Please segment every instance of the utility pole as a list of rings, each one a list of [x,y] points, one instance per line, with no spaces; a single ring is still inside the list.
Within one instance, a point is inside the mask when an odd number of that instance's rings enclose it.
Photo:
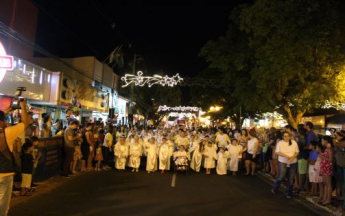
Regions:
[[[241,123],[242,113],[242,109],[240,104],[240,108],[239,115],[240,113],[239,120],[239,126],[241,130],[242,127]]]
[[[130,99],[130,108],[129,110],[130,114],[129,112],[130,117],[129,120],[130,120],[129,124],[133,125],[134,121],[133,110],[133,104],[134,88],[134,83],[131,84]],[[137,56],[135,53],[134,56],[133,65],[132,74],[135,75],[136,65],[136,60]]]

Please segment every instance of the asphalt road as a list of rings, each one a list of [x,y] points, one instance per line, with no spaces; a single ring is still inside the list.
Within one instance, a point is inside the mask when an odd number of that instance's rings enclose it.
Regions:
[[[145,172],[133,173],[128,170],[120,172],[120,171],[109,170],[100,172],[92,172],[74,177],[56,189],[41,196],[33,197],[26,202],[14,206],[9,212],[9,216],[52,216],[71,215],[75,216],[84,215],[188,215],[261,215],[267,216],[275,215],[318,215],[295,199],[287,199],[282,192],[274,196],[270,191],[270,185],[255,176],[225,176],[199,174],[192,172],[188,175],[177,173],[175,187],[171,187],[173,172],[162,175],[158,172],[149,174]],[[327,215],[324,211],[319,215]]]

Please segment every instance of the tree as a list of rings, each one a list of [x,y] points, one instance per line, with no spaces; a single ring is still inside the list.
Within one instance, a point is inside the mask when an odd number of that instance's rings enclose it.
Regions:
[[[326,100],[342,100],[344,96],[342,91],[344,72],[344,53],[341,45],[344,44],[341,14],[336,1],[332,0],[302,0],[298,1],[292,0],[281,1],[259,0],[250,6],[242,6],[236,9],[231,16],[232,22],[226,35],[221,37],[216,41],[208,42],[200,52],[210,63],[210,67],[220,69],[224,74],[224,79],[232,85],[237,98],[249,109],[255,108],[264,111],[280,108],[284,111],[290,124],[296,127],[305,112],[309,109],[320,106]]]
[[[147,107],[151,107],[146,111],[155,115],[159,106],[163,105],[172,106],[176,106],[181,104],[181,92],[178,86],[172,87],[156,85],[155,85],[150,88],[146,86],[145,87],[141,87],[137,89],[137,93],[135,96],[136,100],[141,103],[146,104]],[[154,118],[160,121],[163,116],[157,116]]]
[[[217,112],[213,112],[207,113],[214,119],[225,119],[229,117],[236,123],[236,128],[240,128],[243,123],[244,118],[250,117],[250,113],[244,109],[241,109],[241,103],[234,96],[232,89],[227,89],[227,91],[224,91],[224,88],[210,87],[192,86],[191,88],[192,104],[198,107],[200,107],[204,110],[208,111],[210,107],[216,105],[224,108]],[[218,79],[223,76],[222,72],[215,69],[210,68],[205,70],[197,76],[200,78],[207,79],[219,80]]]

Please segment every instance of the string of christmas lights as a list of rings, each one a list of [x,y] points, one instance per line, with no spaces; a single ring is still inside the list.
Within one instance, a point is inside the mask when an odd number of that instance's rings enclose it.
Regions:
[[[121,87],[126,87],[131,84],[133,83],[137,86],[143,87],[142,86],[148,85],[148,87],[152,87],[153,85],[158,84],[164,86],[168,85],[166,86],[172,87],[179,84],[179,83],[183,81],[183,78],[181,78],[178,73],[172,77],[156,75],[152,76],[143,76],[143,72],[142,71],[138,71],[137,75],[129,74],[127,74],[120,79],[126,83]]]
[[[201,108],[197,107],[187,107],[189,106],[185,107],[180,106],[174,107],[169,107],[165,105],[163,106],[159,106],[158,108],[158,112],[165,112],[169,111],[180,112],[196,112],[201,111]]]

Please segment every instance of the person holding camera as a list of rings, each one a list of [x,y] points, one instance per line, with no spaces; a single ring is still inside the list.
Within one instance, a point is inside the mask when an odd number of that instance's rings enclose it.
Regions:
[[[15,166],[15,162],[13,154],[13,142],[20,134],[24,132],[25,128],[29,126],[30,122],[29,117],[27,110],[27,105],[26,100],[22,99],[19,103],[21,110],[21,118],[22,122],[15,125],[6,127],[5,122],[5,118],[7,114],[11,111],[11,107],[3,111],[0,111],[0,215],[7,215],[9,208],[10,201],[12,192],[13,182],[13,177],[16,170]]]

